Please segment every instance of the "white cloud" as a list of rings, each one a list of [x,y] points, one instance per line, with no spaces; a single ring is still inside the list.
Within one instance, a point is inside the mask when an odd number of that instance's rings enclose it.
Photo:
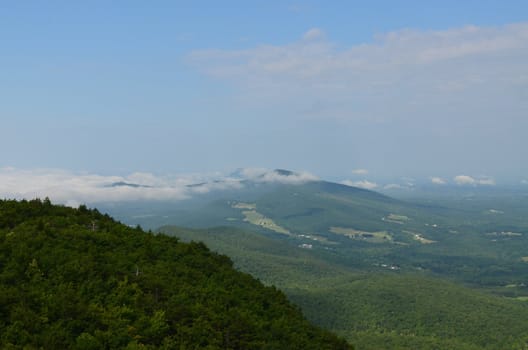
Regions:
[[[411,177],[401,177],[402,185],[402,187],[409,188],[411,188],[415,186],[416,179]]]
[[[378,184],[371,182],[367,180],[355,181],[349,180],[345,180],[341,182],[341,183],[348,186],[357,187],[372,190],[378,187]]]
[[[489,177],[485,177],[487,178],[482,178],[478,180],[478,184],[481,185],[496,185],[496,183],[494,179]]]
[[[473,177],[465,175],[457,175],[459,176],[455,176],[454,179],[455,183],[459,185],[472,185],[476,184],[476,180]]]
[[[25,170],[6,167],[0,169],[0,198],[28,199],[49,197],[53,202],[74,206],[84,203],[112,202],[138,200],[184,200],[193,196],[214,191],[242,188],[243,184],[242,180],[249,180],[268,183],[272,182],[288,184],[298,184],[317,180],[317,177],[306,172],[294,173],[289,173],[264,169],[245,169],[241,171],[242,179],[231,178],[218,173],[210,174],[196,174],[159,176],[149,173],[135,173],[125,176],[104,176],[95,174],[75,173],[58,169],[41,169]]]
[[[385,190],[396,189],[405,189],[408,187],[403,187],[403,186],[399,184],[394,184],[394,183],[392,184],[388,184],[383,187]]]
[[[443,185],[447,183],[443,178],[439,177],[432,177],[431,180],[432,184],[439,185]]]
[[[440,113],[455,121],[461,115],[467,116],[466,108],[476,108],[480,106],[480,111],[489,112],[487,116],[479,115],[479,119],[498,118],[490,110],[486,96],[493,96],[493,106],[510,106],[517,103],[519,114],[511,115],[507,118],[519,118],[523,109],[528,106],[527,100],[518,90],[528,87],[528,75],[525,68],[528,57],[528,22],[494,27],[468,26],[438,31],[402,30],[376,36],[372,42],[344,47],[325,38],[321,29],[316,28],[308,30],[298,41],[285,45],[265,45],[239,50],[208,49],[195,51],[188,56],[188,61],[202,71],[214,77],[232,81],[241,87],[241,91],[257,103],[268,104],[272,101],[274,105],[281,104],[304,115],[312,113],[318,117],[346,119],[367,119],[372,120],[399,119],[406,120],[413,115],[420,120],[438,118],[431,110],[436,104],[444,109],[453,102],[457,104],[456,113]],[[314,102],[318,107],[313,110]]]
[[[312,181],[316,181],[320,179],[316,176],[307,172],[290,172],[282,170],[273,170],[262,168],[245,168],[240,171],[240,173],[243,177],[243,178],[257,182],[273,183],[274,182],[286,184],[300,184]]]
[[[354,169],[353,171],[352,169],[352,174],[359,175],[366,175],[370,172],[366,169]]]
[[[485,177],[475,178],[471,176],[465,175],[459,175],[454,177],[454,182],[458,185],[494,185],[496,184],[494,179],[490,177]]]
[[[319,28],[313,28],[309,30],[303,35],[303,39],[306,40],[316,40],[324,38],[324,32]]]
[[[251,49],[234,51],[222,50],[204,50],[196,51],[189,57],[197,62],[208,64],[203,68],[214,67],[221,69],[230,67],[238,69],[227,69],[223,71],[229,78],[234,72],[256,74],[285,72],[269,68],[276,67],[288,67],[288,73],[298,78],[322,76],[328,73],[340,73],[353,74],[374,68],[393,68],[401,65],[410,66],[478,55],[501,53],[508,51],[528,48],[528,22],[500,27],[478,27],[470,26],[441,31],[402,30],[379,35],[374,43],[359,45],[341,49],[329,42],[310,42],[314,39],[320,39],[324,37],[322,30],[317,28],[310,29],[303,36],[304,41],[282,46],[262,46]],[[347,78],[334,75],[333,80],[342,81]]]
[[[183,199],[188,197],[183,186],[154,188],[140,187],[136,188],[127,186],[117,187],[109,187],[112,183],[121,182],[131,182],[127,177],[113,176],[103,176],[91,174],[74,174],[61,170],[6,170],[2,169],[0,173],[0,196],[7,198],[21,198],[50,197],[53,201],[61,203],[69,203],[111,201],[138,199]]]

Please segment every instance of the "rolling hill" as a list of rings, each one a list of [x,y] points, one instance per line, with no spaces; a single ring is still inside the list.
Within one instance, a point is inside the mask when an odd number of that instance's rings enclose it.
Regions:
[[[52,205],[48,200],[17,201],[4,201],[0,202],[0,346],[6,349],[353,349],[345,341],[309,323],[302,315],[298,308],[289,303],[284,294],[273,287],[265,287],[249,275],[235,270],[229,258],[212,252],[202,243],[183,243],[172,237],[154,234],[120,224],[108,216],[82,206],[76,209]]]
[[[217,251],[229,255],[240,269],[250,273],[269,285],[277,285],[317,324],[345,336],[361,349],[394,349],[398,348],[443,349],[521,349],[526,346],[528,282],[528,221],[523,214],[528,207],[527,198],[474,193],[458,197],[454,195],[401,200],[371,191],[320,180],[297,182],[288,180],[296,173],[277,169],[272,177],[280,177],[283,181],[265,182],[244,180],[239,188],[205,194],[188,202],[176,203],[138,203],[110,208],[122,220],[131,224],[140,224],[153,229],[162,226],[161,231],[187,240],[203,241]]]
[[[501,288],[506,285],[520,285],[528,281],[528,265],[523,260],[528,254],[524,247],[528,244],[528,221],[523,213],[528,207],[528,199],[500,196],[479,198],[474,196],[451,200],[431,198],[415,201],[395,199],[375,192],[325,181],[307,181],[293,184],[285,180],[281,182],[263,182],[244,180],[240,188],[203,194],[189,201],[175,202],[141,202],[101,206],[105,210],[126,223],[153,229],[166,225],[200,228],[227,226],[255,231],[267,236],[276,236],[297,246],[303,246],[323,254],[329,251],[335,252],[330,258],[340,260],[343,264],[360,268],[384,264],[398,267],[405,271],[425,271],[478,286],[492,288],[501,293],[511,294],[512,290]],[[275,175],[287,178],[294,173],[278,169]],[[528,296],[528,291],[522,289],[517,291]]]
[[[160,231],[183,238],[187,241],[204,241],[214,250],[224,253],[232,257],[237,267],[257,277],[268,285],[274,285],[285,291],[289,298],[298,305],[312,322],[338,333],[354,343],[358,349],[506,349],[524,349],[528,341],[528,305],[523,302],[493,295],[440,278],[435,278],[424,272],[404,272],[380,266],[361,268],[347,266],[329,252],[327,257],[309,249],[301,249],[295,245],[287,244],[278,236],[267,237],[259,233],[232,228],[186,229],[174,227],[162,227]]]

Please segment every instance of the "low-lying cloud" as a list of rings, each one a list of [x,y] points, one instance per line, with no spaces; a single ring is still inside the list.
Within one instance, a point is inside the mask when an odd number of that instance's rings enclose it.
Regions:
[[[400,184],[390,183],[392,184],[388,184],[383,187],[384,190],[404,189],[408,189],[408,187],[405,187]]]
[[[199,174],[160,176],[150,173],[134,173],[124,176],[108,176],[85,173],[76,173],[58,169],[45,169],[25,170],[6,167],[0,169],[0,198],[27,199],[48,197],[54,202],[75,206],[84,203],[93,203],[144,200],[185,200],[194,196],[214,191],[219,191],[244,187],[244,180],[250,180],[255,182],[272,183],[297,184],[317,180],[315,176],[306,172],[288,174],[266,169],[242,169],[238,178],[223,175],[218,173],[210,174]]]
[[[437,185],[443,185],[447,183],[447,181],[440,177],[432,177],[431,179],[431,183]]]
[[[369,171],[367,169],[363,169],[359,168],[361,169],[356,169],[352,170],[352,174],[359,175],[368,175]]]
[[[312,181],[316,181],[320,179],[316,176],[307,172],[292,172],[285,170],[271,170],[263,168],[245,168],[239,172],[244,179],[250,180],[256,182],[271,183],[294,184],[300,184]]]
[[[378,185],[377,183],[366,180],[355,181],[349,180],[345,180],[341,182],[341,183],[348,186],[357,187],[361,188],[366,189],[372,190],[378,187]]]
[[[454,177],[454,182],[458,185],[474,185],[472,186],[481,185],[489,185],[487,186],[495,185],[496,183],[494,179],[490,177],[484,177],[476,178],[471,176],[465,175],[459,175]]]
[[[80,203],[90,203],[135,200],[150,200],[154,199],[167,200],[180,200],[188,198],[193,192],[185,186],[193,182],[193,178],[173,178],[175,179],[157,177],[151,174],[135,173],[128,176],[106,176],[94,174],[74,173],[62,170],[52,169],[24,170],[3,167],[0,171],[0,196],[4,198],[26,199],[48,197],[55,202],[62,203],[74,206]],[[112,186],[119,183],[139,185],[136,187],[126,185]]]

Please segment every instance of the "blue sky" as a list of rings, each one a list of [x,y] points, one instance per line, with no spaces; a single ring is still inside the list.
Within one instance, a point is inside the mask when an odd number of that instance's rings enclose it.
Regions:
[[[515,182],[528,178],[526,157],[528,121],[528,5],[526,1],[212,1],[89,1],[1,1],[0,6],[0,168],[33,169],[58,169],[104,175],[124,175],[136,172],[164,174],[228,171],[241,167],[287,168],[307,171],[326,178],[377,182],[408,177],[452,181],[457,176],[469,176],[478,183],[492,180]]]

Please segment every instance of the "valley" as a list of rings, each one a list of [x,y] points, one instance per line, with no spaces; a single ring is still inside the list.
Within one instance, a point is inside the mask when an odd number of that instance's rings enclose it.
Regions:
[[[230,256],[238,268],[255,276],[268,285],[275,285],[286,293],[291,300],[299,306],[310,320],[345,337],[360,349],[404,349],[408,348],[433,349],[523,349],[528,331],[528,282],[527,246],[528,220],[512,217],[511,213],[519,213],[519,202],[528,209],[528,200],[496,198],[492,207],[503,214],[489,213],[489,198],[473,198],[470,205],[461,205],[460,199],[395,199],[375,192],[323,181],[295,184],[245,184],[244,189],[232,192],[224,197],[204,198],[190,210],[180,206],[160,205],[166,218],[156,221],[160,216],[154,211],[143,221],[133,221],[125,215],[132,212],[124,209],[118,217],[125,221],[179,237],[186,241],[203,241],[214,250]]]

